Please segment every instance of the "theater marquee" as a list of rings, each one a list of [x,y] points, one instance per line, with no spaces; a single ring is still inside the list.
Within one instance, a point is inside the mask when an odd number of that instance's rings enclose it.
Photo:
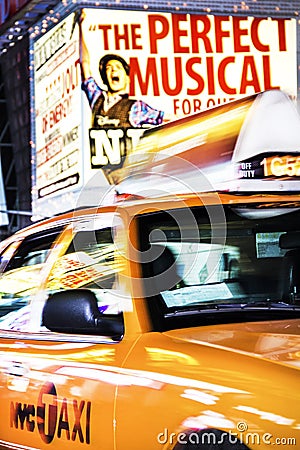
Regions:
[[[297,96],[297,60],[296,21],[292,19],[178,14],[139,11],[84,9],[81,15],[75,13],[65,19],[41,38],[33,42],[34,64],[35,128],[33,132],[35,143],[34,189],[33,208],[36,214],[46,216],[78,205],[78,195],[84,189],[93,185],[92,178],[97,179],[96,186],[103,191],[118,180],[118,170],[122,167],[128,153],[132,152],[144,129],[165,123],[247,95],[270,89],[281,89],[293,98]],[[115,94],[121,96],[108,103],[112,98],[105,93],[110,89],[106,69],[113,61],[117,62],[119,69],[129,77],[129,84],[119,92],[115,89]],[[120,73],[114,75],[116,83],[121,81]]]

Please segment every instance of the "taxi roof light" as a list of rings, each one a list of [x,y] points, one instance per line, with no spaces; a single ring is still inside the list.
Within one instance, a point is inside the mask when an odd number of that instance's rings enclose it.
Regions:
[[[147,130],[141,138],[135,152],[128,156],[122,170],[122,180],[117,187],[118,194],[131,194],[146,197],[157,197],[163,194],[178,194],[198,192],[220,191],[245,193],[254,192],[300,192],[300,116],[293,101],[281,90],[270,90],[242,98],[178,120]]]

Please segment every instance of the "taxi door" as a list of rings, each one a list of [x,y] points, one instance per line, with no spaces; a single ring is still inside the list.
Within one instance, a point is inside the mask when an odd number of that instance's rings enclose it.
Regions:
[[[99,309],[104,313],[120,313],[123,299],[118,282],[118,275],[123,266],[115,256],[114,233],[119,226],[111,214],[104,215],[99,221],[94,218],[80,222],[67,229],[55,243],[46,260],[42,263],[34,264],[24,277],[22,286],[16,288],[22,267],[8,271],[10,287],[15,285],[12,295],[17,306],[7,313],[4,304],[0,302],[0,311],[3,305],[0,322],[0,448],[49,448],[49,444],[55,449],[94,448],[108,450],[114,448],[114,402],[117,385],[119,381],[119,370],[131,344],[124,339],[114,340],[104,336],[94,336],[51,332],[44,327],[41,319],[44,302],[48,295],[54,292],[82,288],[91,290],[97,295]],[[29,285],[25,287],[25,281],[30,279]],[[36,249],[32,247],[30,251],[34,253]]]

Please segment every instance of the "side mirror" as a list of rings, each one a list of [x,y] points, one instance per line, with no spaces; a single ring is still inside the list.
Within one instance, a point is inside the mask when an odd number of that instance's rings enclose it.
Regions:
[[[96,295],[88,289],[72,289],[60,291],[50,295],[45,304],[42,315],[43,325],[51,331],[65,333],[92,335],[98,335],[107,336],[117,340],[121,339],[124,333],[123,314],[103,314],[99,312]]]

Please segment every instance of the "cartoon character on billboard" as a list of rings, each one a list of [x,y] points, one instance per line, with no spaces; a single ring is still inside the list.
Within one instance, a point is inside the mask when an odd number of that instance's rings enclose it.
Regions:
[[[130,69],[129,65],[122,56],[115,54],[106,54],[100,58],[99,65],[99,71],[101,79],[103,83],[103,88],[98,84],[91,70],[91,56],[85,38],[82,25],[85,19],[85,14],[83,10],[75,14],[74,20],[79,26],[80,52],[80,61],[82,81],[82,89],[85,93],[92,112],[90,135],[90,140],[92,160],[92,168],[101,167],[110,183],[116,183],[118,180],[117,171],[122,168],[127,154],[133,150],[133,142],[138,142],[136,136],[141,136],[143,129],[162,124],[164,118],[164,111],[153,108],[141,99],[133,99],[129,97]],[[93,164],[93,161],[97,160],[95,153],[100,147],[99,143],[92,142],[91,136],[97,136],[97,129],[106,130],[111,130],[106,136],[113,136],[113,129],[123,130],[124,135],[120,142],[120,160],[107,158],[107,164],[99,165]],[[102,146],[103,151],[107,150],[107,141]],[[116,154],[115,148],[110,152]],[[99,135],[103,140],[103,135]],[[131,130],[135,128],[135,132]]]

